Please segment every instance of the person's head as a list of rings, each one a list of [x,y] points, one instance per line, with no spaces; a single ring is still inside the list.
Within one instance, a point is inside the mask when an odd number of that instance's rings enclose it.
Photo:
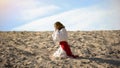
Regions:
[[[65,27],[61,22],[57,21],[57,23],[56,21],[54,25],[55,29],[61,30],[62,28],[66,28]]]

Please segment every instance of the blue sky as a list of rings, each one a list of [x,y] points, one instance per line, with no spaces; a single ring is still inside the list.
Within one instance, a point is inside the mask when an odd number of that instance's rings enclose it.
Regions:
[[[120,28],[120,22],[119,17],[120,19],[120,13],[119,15],[120,10],[119,6],[120,2],[119,0],[1,0],[0,3],[0,31],[49,31],[54,30],[53,25],[56,21],[60,21],[66,26],[67,30],[79,30],[83,31],[100,30],[119,30]]]

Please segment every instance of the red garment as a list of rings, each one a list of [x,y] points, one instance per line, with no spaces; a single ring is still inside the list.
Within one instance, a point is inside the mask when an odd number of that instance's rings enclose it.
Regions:
[[[66,41],[61,41],[60,44],[63,50],[66,52],[67,56],[75,58],[79,57],[74,55],[73,55],[71,51],[70,47]]]

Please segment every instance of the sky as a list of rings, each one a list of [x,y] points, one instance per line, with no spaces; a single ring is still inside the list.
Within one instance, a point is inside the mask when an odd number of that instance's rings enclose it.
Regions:
[[[67,30],[74,31],[81,30],[79,31],[84,31],[101,30],[120,30],[120,10],[119,6],[120,2],[120,0],[0,0],[0,31],[49,31],[54,30],[54,23],[57,21],[59,21],[64,24]]]

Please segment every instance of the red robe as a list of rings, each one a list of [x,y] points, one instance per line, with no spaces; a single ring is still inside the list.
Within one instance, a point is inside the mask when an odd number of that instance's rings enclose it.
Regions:
[[[61,40],[60,45],[65,52],[66,52],[67,56],[75,58],[79,57],[77,55],[73,55],[71,51],[70,47],[66,41],[62,41]]]

